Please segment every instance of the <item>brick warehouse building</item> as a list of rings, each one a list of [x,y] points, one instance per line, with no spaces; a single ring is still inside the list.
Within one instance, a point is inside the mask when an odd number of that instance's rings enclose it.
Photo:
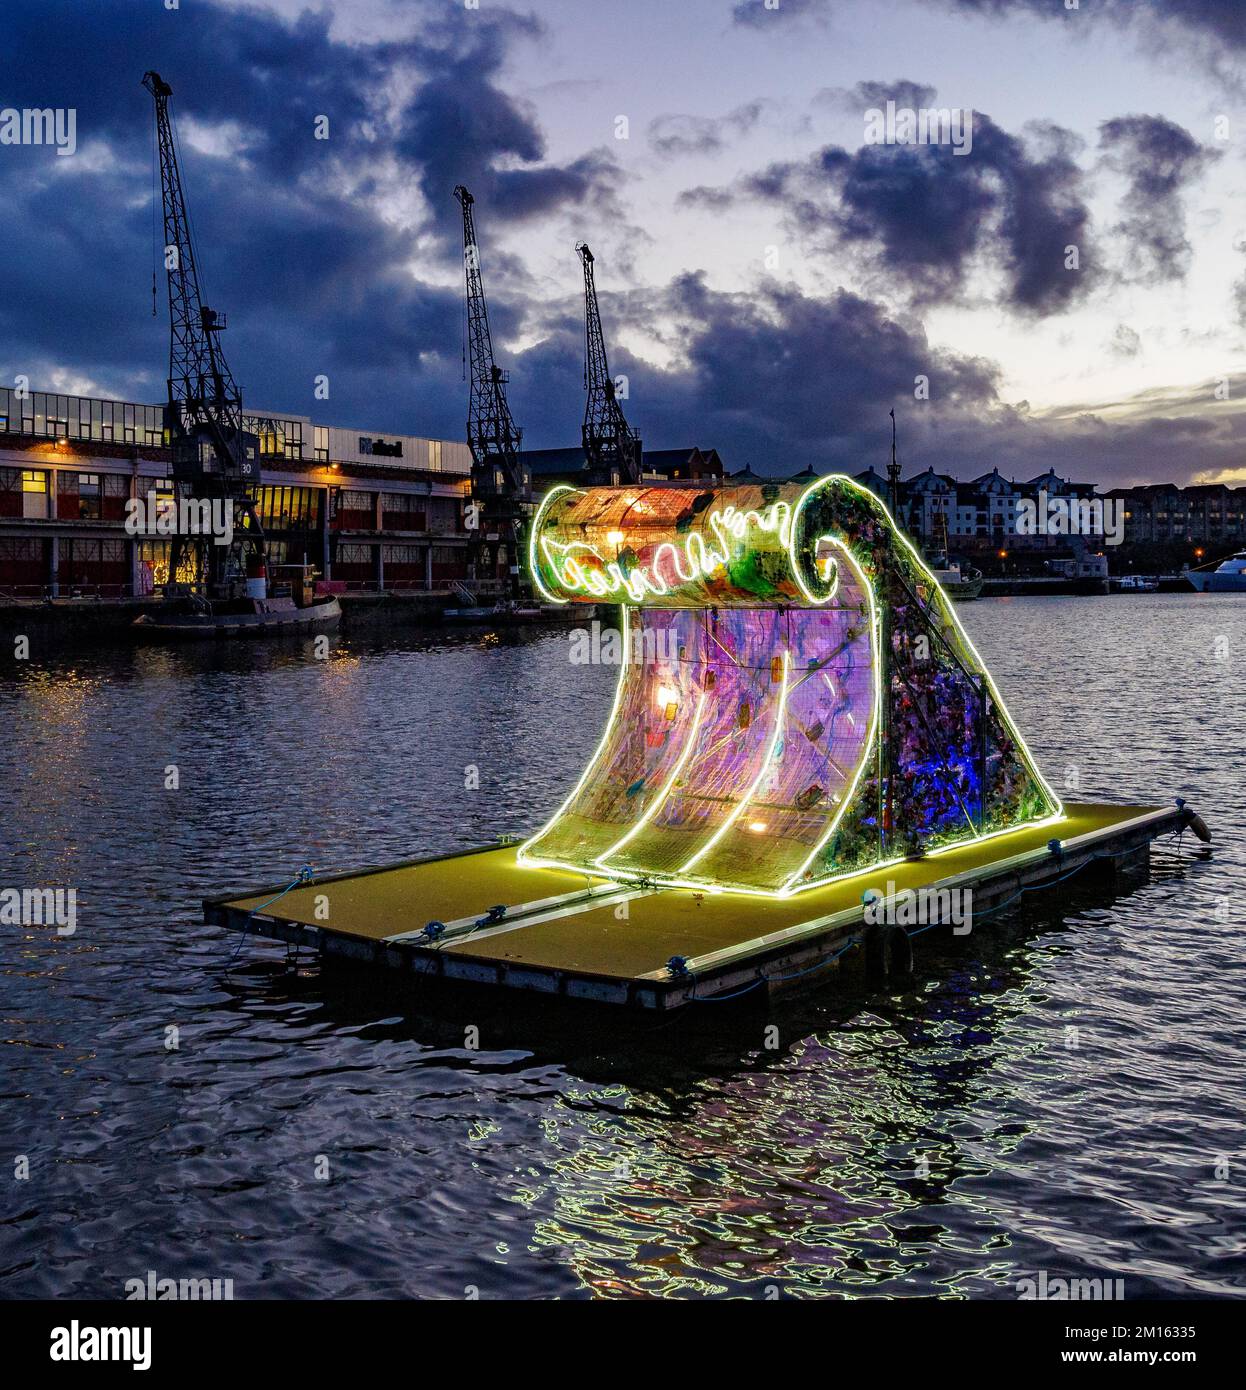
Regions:
[[[271,564],[306,562],[351,588],[441,589],[470,578],[470,535],[463,522],[472,462],[466,443],[353,430],[315,424],[308,417],[247,415],[247,423],[260,437],[262,478],[257,500]],[[163,408],[99,398],[0,388],[0,597],[71,596],[78,592],[120,597],[141,591],[148,567],[157,584],[167,575],[169,540],[131,536],[125,529],[126,501],[149,493],[172,499],[170,452],[163,444]]]

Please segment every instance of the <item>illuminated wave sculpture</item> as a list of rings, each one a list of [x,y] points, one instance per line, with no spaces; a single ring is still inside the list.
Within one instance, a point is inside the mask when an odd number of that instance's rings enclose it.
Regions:
[[[846,476],[826,476],[807,487],[776,483],[703,491],[673,487],[555,488],[544,497],[529,534],[529,564],[534,585],[548,603],[621,603],[623,660],[610,718],[595,753],[562,807],[520,850],[521,863],[564,867],[619,879],[786,897],[845,875],[1061,816],[1061,804],[1040,773],[942,588],[876,496]]]

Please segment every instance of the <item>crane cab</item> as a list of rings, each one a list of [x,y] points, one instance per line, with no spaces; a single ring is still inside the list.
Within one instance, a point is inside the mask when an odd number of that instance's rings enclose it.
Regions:
[[[211,430],[205,424],[186,429],[179,421],[169,428],[167,410],[165,434],[171,448],[173,476],[177,482],[199,483],[206,479],[236,480],[245,485],[258,486],[261,480],[259,436],[253,432],[242,430],[232,434],[236,445],[233,451],[234,459],[222,458]]]

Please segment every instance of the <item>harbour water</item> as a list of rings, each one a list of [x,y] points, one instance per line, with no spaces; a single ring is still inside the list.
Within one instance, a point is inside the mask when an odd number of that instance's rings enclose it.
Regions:
[[[76,928],[0,927],[0,1296],[123,1297],[127,1279],[231,1279],[234,1297],[799,1297],[923,1296],[1016,1298],[1025,1278],[1119,1280],[1124,1297],[1242,1295],[1246,1222],[1246,1024],[1242,1017],[1246,603],[1237,596],[1154,595],[997,600],[967,605],[961,615],[1049,778],[1069,799],[1191,801],[1214,831],[1210,854],[1191,837],[1155,846],[1151,881],[1120,897],[1077,885],[1031,896],[958,939],[922,936],[914,980],[899,993],[820,989],[766,1012],[713,1005],[620,1031],[618,1020],[473,996],[453,1003],[332,971],[201,924],[199,899],[224,888],[430,853],[529,830],[558,802],[594,746],[611,699],[613,669],[570,662],[568,631],[332,637],[327,661],[307,645],[104,651],[0,666],[0,886],[75,887]]]

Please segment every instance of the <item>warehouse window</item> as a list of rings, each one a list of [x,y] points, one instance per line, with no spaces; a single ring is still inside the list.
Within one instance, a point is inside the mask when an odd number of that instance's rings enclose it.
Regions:
[[[33,519],[47,519],[49,514],[48,477],[47,472],[36,470],[23,470],[21,475],[22,507],[22,517]]]
[[[100,479],[98,474],[78,474],[79,519],[100,519]]]

